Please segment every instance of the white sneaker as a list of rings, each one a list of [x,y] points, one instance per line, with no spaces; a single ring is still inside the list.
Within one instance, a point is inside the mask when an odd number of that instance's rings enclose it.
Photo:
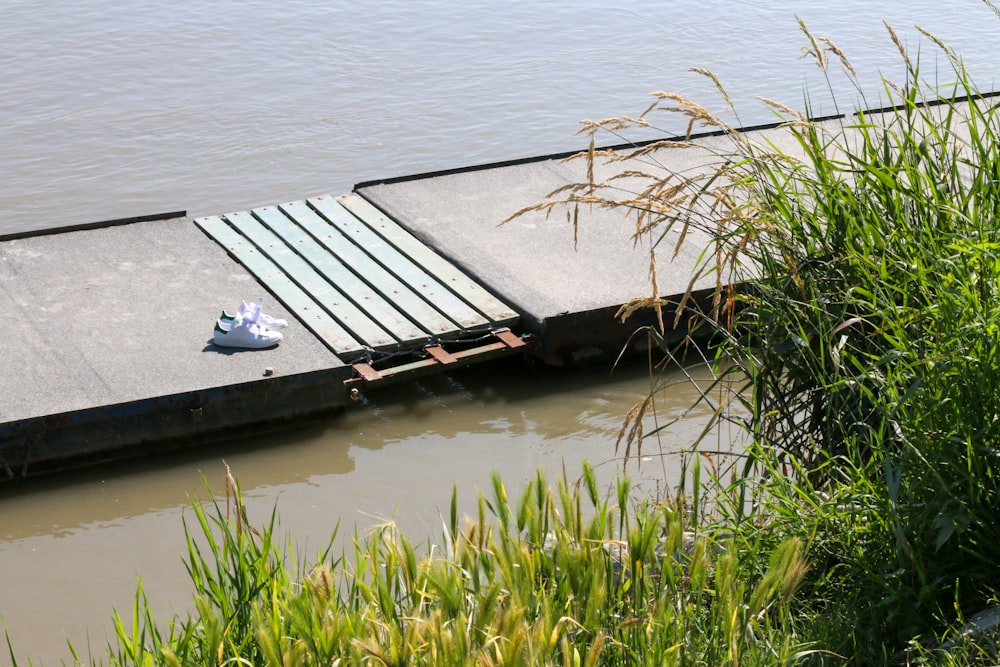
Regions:
[[[245,319],[249,319],[267,329],[280,329],[288,326],[288,322],[283,319],[274,318],[258,310],[262,303],[262,299],[259,299],[257,305],[251,305],[244,301],[241,302],[236,315],[230,315],[224,309],[218,320],[225,329],[236,317],[241,317]]]
[[[216,345],[227,347],[234,347],[252,349],[259,349],[275,346],[283,339],[280,332],[268,330],[255,323],[237,316],[224,325],[222,320],[217,321],[214,329],[213,340]]]

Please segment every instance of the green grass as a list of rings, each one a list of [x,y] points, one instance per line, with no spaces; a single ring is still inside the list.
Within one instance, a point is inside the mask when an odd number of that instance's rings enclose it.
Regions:
[[[102,665],[312,665],[351,664],[396,665],[619,665],[790,664],[810,655],[810,648],[798,639],[792,601],[806,571],[800,539],[784,540],[768,553],[748,553],[740,541],[691,530],[682,507],[632,502],[629,482],[622,480],[609,496],[599,494],[593,471],[586,466],[580,479],[549,484],[539,473],[514,503],[496,476],[491,497],[479,496],[477,517],[460,522],[455,493],[439,544],[417,548],[389,522],[374,526],[366,536],[355,535],[353,552],[332,558],[328,548],[313,562],[298,561],[290,548],[274,540],[275,514],[260,530],[249,523],[237,491],[227,503],[193,503],[194,521],[186,525],[188,551],[186,559],[197,611],[164,626],[151,616],[140,586],[130,620],[115,614],[116,639]]]
[[[719,523],[751,540],[799,538],[805,543],[811,569],[799,597],[802,616],[826,619],[809,639],[860,664],[890,663],[915,646],[934,646],[960,619],[992,604],[1000,571],[1000,311],[1000,127],[995,98],[981,96],[957,55],[928,32],[923,35],[951,64],[954,77],[947,85],[922,79],[919,58],[911,57],[891,29],[888,34],[899,50],[905,82],[884,81],[883,100],[862,107],[893,106],[887,113],[849,115],[840,121],[819,122],[776,102],[764,101],[780,116],[779,140],[740,134],[702,107],[678,96],[661,94],[639,119],[616,119],[588,126],[590,134],[648,125],[662,112],[723,130],[730,141],[705,171],[684,177],[657,164],[657,149],[685,150],[687,140],[665,142],[610,156],[591,149],[577,159],[628,161],[626,179],[576,184],[536,208],[602,206],[635,215],[637,236],[651,239],[655,254],[672,254],[665,238],[694,238],[693,229],[709,238],[699,271],[717,279],[713,307],[691,316],[696,303],[689,292],[672,310],[655,295],[635,300],[621,315],[638,308],[659,308],[668,327],[675,314],[712,331],[720,386],[737,384],[727,399],[712,404],[717,420],[738,424],[748,439],[747,457],[718,477],[710,495]],[[813,59],[828,77],[844,76],[860,90],[853,67],[832,41],[812,35],[802,25]],[[662,328],[649,331],[655,343],[665,340]],[[626,449],[644,444],[638,436]]]

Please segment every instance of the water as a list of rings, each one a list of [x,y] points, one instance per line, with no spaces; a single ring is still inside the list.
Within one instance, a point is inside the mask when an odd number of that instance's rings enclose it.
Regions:
[[[331,192],[339,195],[359,181],[579,148],[575,132],[579,120],[641,111],[651,90],[676,90],[715,107],[716,97],[705,79],[687,70],[698,65],[716,71],[738,103],[745,125],[772,118],[753,98],[760,95],[797,105],[806,85],[818,113],[835,111],[821,76],[798,60],[804,39],[793,18],[797,12],[818,35],[831,35],[860,67],[868,94],[877,97],[876,71],[901,76],[898,57],[880,21],[887,18],[915,51],[919,38],[912,25],[919,22],[961,51],[984,88],[991,87],[998,22],[981,2],[865,2],[686,0],[670,3],[624,3],[612,8],[593,0],[528,3],[401,1],[359,3],[295,0],[285,3],[192,0],[179,5],[142,0],[57,0],[40,5],[26,0],[6,0],[0,7],[0,51],[2,55],[0,232],[184,209],[194,214],[211,214]],[[928,71],[948,69],[924,44]],[[850,103],[854,93],[838,80],[841,100]]]
[[[0,609],[19,655],[65,659],[64,632],[78,647],[103,647],[112,606],[128,613],[139,575],[156,613],[162,617],[191,608],[191,596],[181,559],[184,549],[182,522],[190,494],[208,498],[201,475],[217,490],[222,490],[226,460],[246,493],[249,517],[257,524],[265,523],[277,501],[283,536],[292,536],[299,554],[313,556],[340,525],[346,536],[389,517],[416,540],[440,536],[441,516],[447,516],[452,486],[457,485],[463,511],[475,515],[475,491],[490,489],[490,470],[499,472],[514,497],[539,467],[553,478],[564,468],[575,479],[585,459],[596,465],[601,484],[610,485],[620,467],[612,448],[625,411],[642,398],[648,381],[641,366],[618,371],[554,372],[503,363],[430,378],[369,394],[367,402],[338,419],[312,424],[291,433],[216,446],[170,456],[0,489],[0,570],[6,574]],[[708,415],[698,409],[662,443],[647,442],[639,466],[630,466],[637,489],[662,496],[665,479],[676,479],[681,446],[696,437]],[[693,402],[693,387],[681,383],[662,403],[661,419],[677,417]]]
[[[369,3],[299,0],[283,3],[192,0],[186,3],[4,0],[0,5],[0,233],[181,209],[200,216],[351,189],[359,181],[576,149],[578,120],[641,112],[652,90],[674,90],[719,109],[718,96],[692,66],[715,70],[736,101],[742,125],[773,120],[755,95],[799,105],[805,90],[817,115],[838,111],[825,78],[798,59],[804,39],[794,19],[797,13],[816,34],[831,36],[858,67],[867,100],[879,102],[878,71],[902,81],[899,59],[881,23],[888,19],[933,79],[950,80],[946,60],[911,26],[918,22],[960,52],[982,90],[994,88],[1000,21],[980,1],[865,2],[682,0],[670,3],[624,2],[612,7],[590,0],[514,3],[415,1]],[[609,459],[622,416],[646,387],[642,372],[538,375],[528,368],[489,368],[396,388],[339,419],[290,433],[0,490],[0,612],[19,653],[53,664],[66,657],[64,637],[101,652],[111,607],[127,608],[139,575],[158,611],[182,611],[191,605],[183,581],[180,517],[189,494],[203,492],[201,473],[218,489],[224,457],[237,473],[259,517],[278,500],[283,526],[300,544],[318,547],[336,524],[367,526],[371,516],[396,515],[406,529],[434,535],[453,482],[468,496],[497,468],[510,480],[522,480],[539,465],[551,471]],[[651,458],[638,475],[650,491],[670,473]],[[830,83],[841,106],[851,107],[859,95],[835,73]],[[664,412],[682,409],[694,394],[682,392],[661,404]],[[676,446],[697,431],[696,415],[666,445]],[[615,463],[600,468],[609,480]]]

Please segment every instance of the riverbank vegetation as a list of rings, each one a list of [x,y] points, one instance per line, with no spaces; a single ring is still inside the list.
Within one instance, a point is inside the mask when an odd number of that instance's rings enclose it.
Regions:
[[[518,500],[510,500],[502,480],[494,476],[492,495],[479,497],[477,517],[460,519],[454,493],[439,543],[426,549],[412,544],[388,521],[355,538],[353,552],[334,556],[327,548],[315,560],[303,561],[276,539],[274,516],[261,530],[248,523],[237,492],[225,503],[195,503],[185,562],[192,580],[197,612],[166,626],[154,619],[140,589],[132,613],[115,617],[116,638],[104,665],[416,665],[617,665],[784,664],[804,655],[790,604],[806,570],[801,539],[792,538],[779,543],[768,553],[749,556],[733,539],[691,531],[683,506],[645,502],[635,505],[628,481],[621,481],[610,495],[600,493],[592,468],[585,468],[580,479],[551,484],[540,474],[526,485]]]
[[[665,151],[705,150],[688,137],[609,154],[593,148],[576,159],[625,163],[621,178],[602,183],[589,180],[556,194],[538,208],[603,206],[627,211],[653,256],[676,250],[664,239],[709,243],[700,270],[716,278],[715,300],[691,322],[712,329],[718,386],[734,390],[702,394],[719,421],[746,433],[746,450],[728,466],[693,447],[688,476],[670,497],[635,501],[625,479],[608,495],[598,490],[592,471],[551,484],[540,475],[512,502],[500,478],[478,502],[478,517],[461,521],[454,498],[438,544],[416,547],[389,522],[355,538],[353,552],[301,559],[274,536],[274,516],[264,529],[248,522],[233,481],[227,505],[195,503],[186,556],[197,612],[166,624],[152,617],[140,589],[131,616],[116,617],[117,639],[106,660],[115,665],[531,664],[556,665],[997,664],[997,631],[966,636],[955,633],[972,615],[997,603],[1000,562],[1000,128],[994,99],[980,94],[958,57],[930,34],[924,36],[950,62],[954,76],[948,85],[923,81],[920,62],[889,29],[902,61],[904,80],[883,82],[889,110],[818,121],[779,102],[765,101],[783,121],[772,132],[746,136],[692,100],[664,92],[642,115],[587,125],[592,138],[650,125],[663,113],[721,133],[708,168],[693,174],[668,173],[656,158]],[[668,358],[680,353],[665,343],[664,329],[688,322],[695,299],[666,303],[655,292],[624,309],[657,308],[663,324],[646,332]],[[853,66],[832,40],[815,37],[803,28],[812,58],[825,74],[858,83]],[[622,446],[634,453],[667,432],[626,426]],[[633,411],[632,425],[651,405]]]
[[[620,164],[620,175],[603,183],[581,182],[535,208],[599,206],[625,211],[634,218],[636,242],[649,246],[652,257],[676,252],[676,244],[705,242],[700,271],[717,282],[711,309],[690,318],[692,295],[668,305],[655,292],[623,309],[654,308],[669,322],[712,328],[721,387],[737,385],[724,401],[704,394],[718,420],[738,425],[748,436],[746,459],[716,478],[713,508],[724,528],[757,544],[800,538],[810,568],[795,605],[799,619],[818,617],[827,628],[808,637],[856,664],[883,664],[941,646],[948,629],[995,603],[1000,571],[1000,229],[1000,132],[996,97],[981,94],[957,54],[927,32],[923,36],[952,67],[946,84],[924,80],[919,58],[886,26],[902,60],[904,80],[885,80],[879,105],[865,99],[852,64],[831,39],[815,37],[802,25],[811,57],[828,79],[839,75],[854,84],[864,108],[887,107],[820,121],[776,101],[763,100],[782,121],[772,132],[741,134],[705,108],[678,95],[662,93],[639,117],[610,119],[589,125],[588,174],[600,163]],[[657,158],[678,150],[705,150],[703,141],[658,141],[631,151],[605,152],[594,149],[594,137],[652,125],[663,114],[718,133],[707,169],[681,174],[666,171]],[[997,663],[994,633],[977,659]],[[648,332],[659,343],[661,329]],[[643,446],[641,437],[624,446]]]

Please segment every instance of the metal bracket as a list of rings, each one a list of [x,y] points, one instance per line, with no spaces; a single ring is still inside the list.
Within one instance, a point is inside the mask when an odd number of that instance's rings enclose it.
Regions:
[[[425,351],[439,363],[445,365],[455,363],[459,358],[447,351],[439,345],[436,344],[425,347]]]
[[[525,340],[523,340],[508,329],[502,329],[494,332],[495,337],[505,344],[508,348],[515,349],[526,346]]]
[[[366,384],[369,383],[375,382],[383,378],[382,373],[375,369],[368,363],[357,363],[352,366],[356,372]]]
[[[427,358],[379,370],[368,363],[361,362],[353,364],[354,376],[344,382],[345,389],[355,401],[362,391],[372,386],[394,383],[406,379],[442,371],[444,366],[452,366],[459,367],[482,361],[512,354],[516,351],[534,344],[533,339],[524,340],[506,328],[491,332],[495,342],[482,344],[476,347],[450,352],[446,350],[439,344],[433,344],[424,348]]]

